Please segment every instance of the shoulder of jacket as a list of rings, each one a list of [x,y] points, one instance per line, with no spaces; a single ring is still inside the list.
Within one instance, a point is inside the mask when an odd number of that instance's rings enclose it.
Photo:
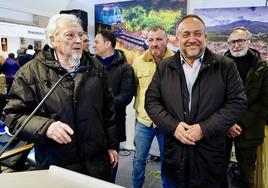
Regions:
[[[97,69],[102,69],[103,67],[102,63],[94,56],[91,56],[87,57],[87,58],[89,62],[89,64],[92,64],[94,68],[95,67]]]
[[[134,59],[132,65],[133,69],[135,69],[140,66],[142,66],[145,61],[144,60],[144,54],[143,54],[139,56],[135,58]]]
[[[30,70],[34,69],[32,70],[34,70],[38,67],[42,65],[40,64],[44,64],[42,63],[38,60],[37,59],[33,59],[31,60],[22,66],[21,69],[25,71]]]
[[[144,59],[145,54],[142,54],[134,58],[133,63],[134,65],[134,63],[138,63],[145,60]]]
[[[212,52],[209,52],[212,54],[210,54],[212,59],[212,63],[217,63],[215,64],[219,63],[224,65],[228,65],[235,64],[235,63],[230,57],[223,55],[216,54]]]
[[[259,66],[261,66],[265,68],[266,70],[268,67],[268,62],[264,60],[259,60],[258,62]]]
[[[158,69],[165,70],[163,69],[169,68],[176,69],[178,66],[177,67],[178,63],[179,60],[177,59],[176,58],[175,54],[172,56],[167,57],[160,61],[156,64]]]

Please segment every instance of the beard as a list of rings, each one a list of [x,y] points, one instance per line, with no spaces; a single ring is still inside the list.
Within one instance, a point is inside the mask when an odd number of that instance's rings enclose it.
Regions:
[[[81,59],[82,55],[82,53],[78,53],[76,52],[74,53],[73,53],[69,60],[69,64],[73,66],[75,66],[80,59]]]
[[[185,57],[185,58],[193,60],[200,58],[204,52],[205,48],[201,48],[197,51],[187,51],[186,49],[182,49],[182,53]]]
[[[78,60],[80,60],[81,56],[82,58],[82,53],[78,53],[76,52],[72,54],[71,59]]]
[[[240,57],[245,56],[248,50],[248,48],[245,48],[239,51],[234,51],[230,50],[232,56],[235,57]]]
[[[162,59],[163,58],[165,54],[165,50],[162,50],[159,48],[155,49],[152,50],[151,48],[151,52],[152,56],[157,58]]]

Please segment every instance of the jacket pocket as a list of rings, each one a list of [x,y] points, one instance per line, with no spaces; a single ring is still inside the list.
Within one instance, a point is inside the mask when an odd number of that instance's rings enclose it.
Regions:
[[[150,79],[150,72],[147,70],[143,70],[145,71],[141,71],[137,72],[137,76],[139,83],[140,86],[147,86],[151,80]]]

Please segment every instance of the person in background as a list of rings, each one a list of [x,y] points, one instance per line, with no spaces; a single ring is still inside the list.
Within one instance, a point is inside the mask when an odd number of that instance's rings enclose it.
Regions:
[[[87,55],[92,56],[95,54],[90,53],[89,48],[89,43],[88,34],[85,32],[83,32],[82,41],[82,48],[86,56]]]
[[[266,121],[268,110],[268,63],[261,59],[259,52],[249,47],[252,36],[249,30],[244,27],[236,27],[229,32],[228,43],[228,50],[224,55],[234,60],[237,66],[241,78],[245,87],[247,99],[248,99],[248,106],[247,110],[237,122],[229,129],[228,133],[226,149],[227,156],[226,167],[228,167],[228,163],[230,159],[232,145],[233,141],[235,145],[235,152],[240,172],[240,179],[239,183],[241,188],[253,188],[255,166],[257,155],[257,147],[263,143],[264,137],[264,128]],[[227,175],[222,188],[228,187]]]
[[[104,69],[108,76],[108,80],[112,90],[114,98],[115,108],[115,117],[117,128],[117,133],[119,142],[116,149],[119,153],[120,146],[120,142],[126,141],[126,107],[132,100],[134,94],[135,86],[135,80],[133,70],[131,66],[127,61],[124,52],[115,48],[116,44],[116,38],[114,34],[110,31],[106,30],[102,30],[96,35],[93,47],[95,51],[96,56],[100,61],[103,65]],[[112,182],[115,182],[116,174],[118,165],[112,170]]]
[[[4,62],[5,58],[1,55],[0,56],[0,64],[1,66]]]
[[[195,15],[187,15],[178,22],[176,30],[179,51],[173,56],[163,60],[157,64],[156,71],[152,80],[146,92],[145,101],[145,108],[148,114],[153,121],[164,134],[165,150],[163,161],[163,171],[164,175],[172,185],[169,187],[184,188],[219,188],[222,180],[225,167],[224,155],[227,130],[237,121],[245,110],[247,102],[242,82],[234,62],[229,58],[215,54],[206,48],[207,37],[203,20],[199,17]]]
[[[33,46],[32,45],[28,45],[28,48],[27,49],[23,49],[23,48],[17,50],[17,54],[18,56],[17,58],[19,63],[21,67],[25,64],[31,60],[35,57],[35,50],[33,50]]]
[[[30,59],[33,59],[35,56],[35,50],[34,50],[32,45],[28,45],[27,49],[25,53],[25,54],[29,55]]]
[[[4,62],[2,66],[2,71],[5,75],[7,88],[7,93],[8,93],[10,89],[14,79],[16,75],[16,73],[20,68],[20,66],[16,58],[15,57],[14,53],[10,53],[9,52],[8,57]]]
[[[22,48],[19,48],[17,51],[17,55],[16,59],[17,59],[20,66],[23,66],[24,64],[24,57],[26,49]]]
[[[48,46],[31,61],[24,65],[17,73],[9,94],[10,99],[4,109],[4,114],[5,123],[11,133],[15,133],[22,123],[35,108],[49,91],[54,84],[65,74],[73,72],[66,77],[62,81],[24,128],[19,135],[20,139],[35,143],[35,158],[38,169],[48,169],[50,165],[55,165],[104,180],[109,181],[111,176],[111,167],[116,165],[118,160],[118,155],[116,150],[117,140],[113,96],[106,76],[101,65],[96,58],[82,55],[82,39],[83,31],[81,26],[81,22],[75,15],[67,14],[59,14],[50,18],[45,31]],[[81,72],[75,73],[73,71],[81,69]]]
[[[145,93],[151,81],[155,71],[157,63],[161,60],[168,57],[172,56],[174,53],[167,48],[168,41],[168,37],[166,32],[164,28],[160,26],[155,26],[150,28],[148,32],[147,39],[149,47],[143,54],[135,59],[132,66],[135,74],[136,80],[136,91],[135,102],[134,106],[136,113],[135,136],[134,140],[135,150],[133,161],[132,182],[134,188],[141,188],[144,182],[145,176],[145,172],[146,160],[148,156],[151,145],[155,136],[156,136],[159,146],[160,156],[163,157],[164,144],[162,132],[158,128],[152,121],[147,114],[144,108],[145,97]],[[168,187],[168,183],[161,172],[162,183],[164,188]]]

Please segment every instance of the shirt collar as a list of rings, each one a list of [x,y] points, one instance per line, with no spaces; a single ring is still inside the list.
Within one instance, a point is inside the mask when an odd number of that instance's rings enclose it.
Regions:
[[[75,61],[74,65],[71,71],[69,72],[71,72],[77,69],[80,65],[80,59],[76,60],[78,61]],[[58,60],[55,49],[54,51],[54,54],[55,60]],[[71,73],[71,75],[74,79],[76,75],[76,73]],[[67,73],[67,70],[66,71]]]
[[[78,68],[80,65],[80,59],[78,59],[75,63],[71,71],[73,71],[77,69],[78,69]],[[71,73],[72,77],[75,78],[76,74],[77,73]]]
[[[203,63],[204,53],[203,53],[201,57],[195,60],[195,62],[199,62],[201,65]],[[180,57],[181,63],[182,65],[186,63],[187,62],[183,57],[180,52]]]

